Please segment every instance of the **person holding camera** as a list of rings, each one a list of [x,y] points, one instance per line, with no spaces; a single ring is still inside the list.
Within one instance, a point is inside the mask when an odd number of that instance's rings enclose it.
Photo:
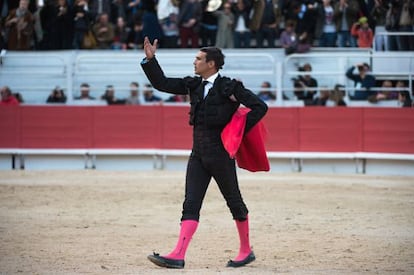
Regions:
[[[315,37],[319,39],[319,47],[336,47],[337,37],[337,31],[335,23],[334,9],[334,5],[331,0],[323,0],[321,5],[317,5],[317,13],[315,31]]]
[[[106,101],[108,105],[121,105],[125,104],[126,100],[124,99],[118,99],[115,95],[115,89],[113,85],[107,85],[104,93],[101,97],[101,100]]]
[[[67,98],[63,90],[58,85],[51,93],[48,97],[46,101],[46,103],[66,103]]]
[[[376,51],[389,51],[388,35],[384,33],[388,31],[386,28],[386,18],[387,12],[389,8],[389,3],[385,0],[374,0],[375,4],[372,8],[371,15],[375,23],[374,31],[375,35],[374,40],[374,47]]]
[[[35,20],[33,15],[29,9],[29,0],[20,0],[18,8],[11,10],[6,18],[5,17],[4,25],[7,30],[6,38],[8,50],[22,51],[31,49],[32,41],[33,40],[34,24]]]
[[[376,92],[371,90],[370,88],[374,87],[376,83],[376,79],[373,75],[369,74],[370,66],[366,63],[361,63],[363,64],[358,64],[349,68],[346,73],[346,77],[354,81],[354,86],[355,90],[353,95],[349,95],[350,99],[355,100],[366,100],[370,97],[376,95]],[[356,67],[358,68],[358,74],[354,74],[353,72]]]
[[[336,25],[338,37],[338,47],[357,47],[355,39],[351,34],[352,24],[357,21],[361,10],[360,5],[358,0],[338,0],[334,6],[334,14]]]
[[[365,17],[358,18],[360,19],[352,25],[351,30],[351,35],[355,36],[357,39],[357,44],[359,48],[371,48],[373,42],[374,34],[372,30],[369,26],[367,17],[363,16]]]
[[[317,91],[318,83],[316,79],[312,77],[310,74],[301,75],[296,78],[291,79],[294,83],[294,89],[295,87],[294,93],[297,99],[300,100],[304,100],[305,105],[312,105],[312,103],[314,99],[314,95],[315,95]],[[310,72],[312,71],[312,67],[308,62],[301,67],[297,68],[299,72]]]
[[[285,28],[282,32],[279,39],[281,46],[281,47],[285,49],[285,54],[287,55],[295,53],[304,53],[309,51],[311,47],[310,44],[306,42],[307,33],[305,32],[306,33],[297,34],[295,30],[296,26],[296,21],[292,20],[287,20],[285,24]]]

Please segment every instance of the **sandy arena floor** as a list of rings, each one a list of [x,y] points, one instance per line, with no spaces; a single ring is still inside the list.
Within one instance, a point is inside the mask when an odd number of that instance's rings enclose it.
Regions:
[[[168,270],[157,267],[147,260],[146,256],[154,251],[166,253],[173,248],[177,239],[183,192],[184,172],[151,171],[147,172],[110,172],[86,171],[0,171],[0,274],[245,274],[414,274],[414,178],[349,175],[343,176],[331,175],[251,173],[240,171],[239,175],[242,192],[250,211],[251,243],[258,259],[250,265],[239,269],[230,269],[225,267],[226,262],[237,254],[238,242],[236,227],[214,181],[210,186],[204,203],[200,224],[187,253],[185,270]]]

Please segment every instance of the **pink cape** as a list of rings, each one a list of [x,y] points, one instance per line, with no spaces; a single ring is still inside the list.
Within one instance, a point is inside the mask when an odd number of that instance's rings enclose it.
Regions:
[[[226,125],[221,134],[221,137],[224,147],[231,158],[235,158],[239,167],[253,172],[260,171],[269,171],[270,167],[265,148],[265,143],[266,130],[262,121],[259,121],[245,136],[244,133],[247,116],[247,114],[251,109],[245,108],[239,108],[233,116],[230,122]]]

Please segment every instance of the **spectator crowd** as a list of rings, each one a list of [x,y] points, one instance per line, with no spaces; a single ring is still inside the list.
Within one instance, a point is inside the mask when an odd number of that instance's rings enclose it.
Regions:
[[[1,29],[0,44],[1,48],[12,50],[106,49],[122,50],[142,48],[143,38],[147,35],[151,40],[158,39],[162,48],[182,48],[206,46],[216,46],[222,48],[283,47],[287,54],[308,51],[312,46],[325,47],[354,47],[369,48],[375,46],[377,50],[391,50],[414,51],[414,36],[405,34],[413,32],[414,16],[414,0],[408,0],[219,0],[0,0]]]
[[[347,102],[367,102],[373,106],[381,102],[387,101],[397,103],[391,106],[410,107],[414,107],[411,97],[412,93],[409,81],[400,79],[378,79],[370,73],[370,66],[366,63],[360,63],[352,66],[346,70],[345,75],[349,80],[353,82],[353,87],[347,87],[342,84],[335,84],[334,87],[319,86],[318,81],[312,74],[312,66],[308,63],[298,67],[299,76],[291,78],[293,85],[293,98],[289,98],[282,90],[282,96],[283,100],[293,99],[302,102],[304,106],[348,106]],[[263,81],[258,95],[264,102],[271,102],[276,100],[276,90],[272,88],[270,81]]]
[[[131,105],[154,104],[160,104],[164,102],[170,103],[189,102],[189,97],[186,95],[174,95],[164,99],[156,95],[151,84],[147,83],[144,84],[141,91],[139,82],[131,82],[129,85],[129,95],[125,98],[121,98],[117,97],[114,85],[107,85],[103,93],[98,97],[93,96],[91,93],[91,86],[85,82],[80,85],[79,90],[79,94],[75,96],[72,101],[72,104],[81,105]],[[0,88],[0,105],[18,105],[24,102],[23,96],[18,92],[13,92],[11,88],[6,86]],[[45,100],[45,103],[50,104],[67,104],[69,100],[63,88],[56,86],[50,93]]]
[[[348,79],[354,82],[354,87],[347,89],[345,85],[337,84],[332,88],[325,86],[319,86],[317,79],[312,76],[312,68],[311,64],[307,63],[297,69],[301,74],[296,77],[292,78],[293,84],[293,97],[287,96],[284,90],[282,93],[283,100],[293,100],[302,102],[304,106],[348,106],[347,102],[356,101],[362,102],[365,101],[374,105],[382,101],[392,101],[395,107],[414,107],[414,103],[411,98],[410,86],[408,81],[399,79],[395,80],[383,79],[385,80],[377,80],[370,72],[370,66],[366,63],[357,64],[349,68],[345,74]],[[136,105],[151,104],[176,103],[190,102],[188,95],[173,95],[167,98],[162,98],[156,95],[153,88],[150,84],[145,83],[141,90],[139,82],[131,82],[129,85],[129,94],[126,98],[121,98],[116,95],[116,91],[114,85],[107,85],[100,97],[92,96],[91,91],[91,86],[85,82],[80,85],[78,91],[70,101],[63,89],[57,86],[51,92],[45,100],[47,104],[103,105]],[[25,102],[20,92],[13,92],[10,87],[5,86],[0,89],[1,94],[0,101],[0,105],[18,105]],[[270,105],[276,101],[277,97],[277,92],[270,82],[265,80],[256,93],[263,101]]]

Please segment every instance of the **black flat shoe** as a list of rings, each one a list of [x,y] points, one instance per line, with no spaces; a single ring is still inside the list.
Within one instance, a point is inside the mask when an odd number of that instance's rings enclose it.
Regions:
[[[147,258],[153,263],[161,267],[172,268],[180,269],[184,268],[185,263],[184,260],[179,260],[169,259],[159,255],[159,254],[154,252],[153,255],[148,255]]]
[[[232,260],[228,261],[227,266],[228,267],[241,267],[250,263],[254,261],[256,258],[253,252],[253,250],[246,258],[240,261],[234,261]]]

